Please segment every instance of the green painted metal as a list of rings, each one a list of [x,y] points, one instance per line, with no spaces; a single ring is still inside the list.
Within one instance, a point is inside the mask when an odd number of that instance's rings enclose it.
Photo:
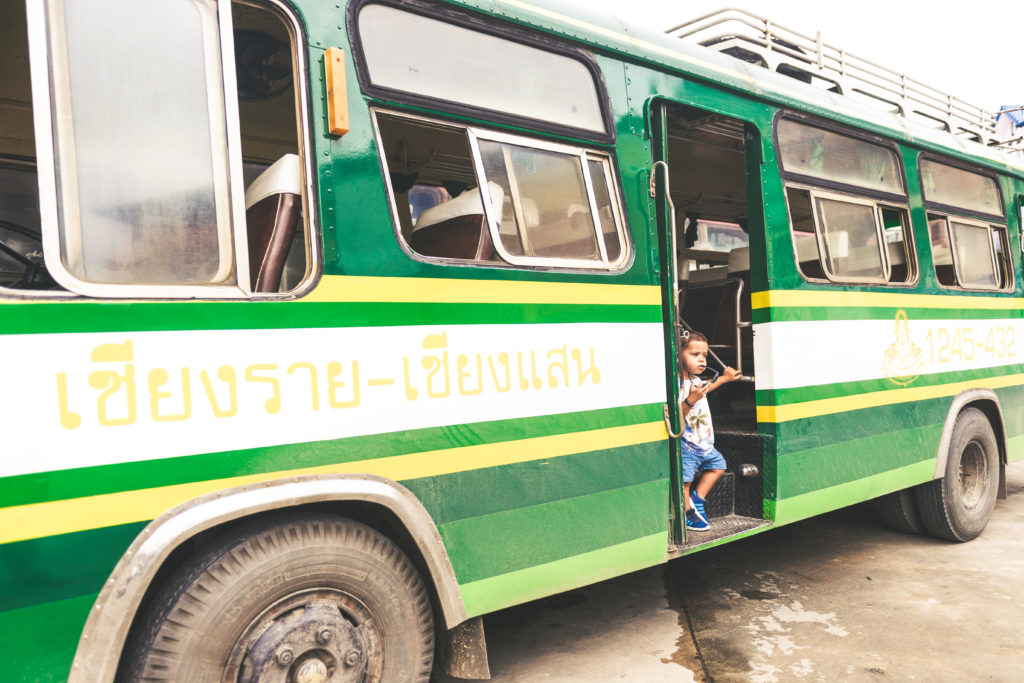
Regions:
[[[665,479],[632,486],[469,518],[440,525],[439,530],[451,555],[460,585],[568,557],[665,531],[668,487]]]
[[[785,524],[826,512],[848,506],[886,493],[903,489],[930,480],[934,467],[934,460],[926,460],[896,469],[887,471],[793,497],[779,500],[774,504],[774,517],[777,524]]]
[[[74,598],[55,601],[27,608],[0,613],[0,638],[4,644],[4,657],[0,658],[0,680],[27,683],[45,682],[64,683],[71,669],[72,661],[86,618],[95,601],[96,593],[91,593]]]
[[[657,533],[650,536],[603,548],[462,585],[463,596],[468,614],[474,616],[617,576],[661,563],[667,558],[668,533]]]

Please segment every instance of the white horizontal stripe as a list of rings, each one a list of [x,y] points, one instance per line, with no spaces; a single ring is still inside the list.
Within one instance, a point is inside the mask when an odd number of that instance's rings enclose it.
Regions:
[[[787,321],[755,325],[756,389],[778,389],[887,378],[895,378],[894,386],[905,381],[912,387],[913,376],[1014,365],[1024,361],[1024,319],[977,320],[952,319],[948,320],[907,320],[906,325],[907,336],[901,341],[897,338],[897,320]]]
[[[329,439],[413,429],[661,402],[665,400],[663,329],[659,323],[565,324],[479,325],[27,335],[9,335],[1,337],[0,367],[7,389],[0,398],[5,444],[0,476]],[[182,369],[188,377],[190,401],[188,419],[161,421],[156,418],[183,413]],[[128,415],[127,387],[135,387],[134,415]],[[229,391],[232,372],[236,387],[234,407]],[[355,399],[355,368],[358,372],[359,397]],[[316,410],[311,375],[316,375]]]

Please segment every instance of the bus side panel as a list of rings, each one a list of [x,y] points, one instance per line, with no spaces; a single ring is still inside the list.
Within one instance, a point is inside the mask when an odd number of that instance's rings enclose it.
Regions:
[[[994,388],[1003,412],[1009,457],[1016,460],[1024,443],[1024,390],[1016,384],[1024,366],[1017,363],[1018,352],[1005,341],[1024,334],[1024,324],[1012,310],[985,311],[982,319],[978,310],[939,307],[933,298],[927,308],[923,297],[900,296],[898,302],[907,308],[825,307],[831,296],[821,292],[821,308],[781,307],[771,309],[772,322],[760,325],[758,333],[773,353],[772,375],[761,375],[776,388],[758,391],[762,418],[774,422],[777,438],[777,481],[776,522],[786,523],[932,480],[941,436],[954,396],[969,388]],[[916,370],[913,374],[896,374],[892,360],[902,352]]]

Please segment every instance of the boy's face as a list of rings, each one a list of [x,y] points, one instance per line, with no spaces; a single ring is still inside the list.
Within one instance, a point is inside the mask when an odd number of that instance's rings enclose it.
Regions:
[[[708,351],[708,346],[706,342],[702,341],[691,341],[686,346],[683,352],[683,364],[686,371],[691,374],[698,374],[702,372],[706,369],[706,362]]]

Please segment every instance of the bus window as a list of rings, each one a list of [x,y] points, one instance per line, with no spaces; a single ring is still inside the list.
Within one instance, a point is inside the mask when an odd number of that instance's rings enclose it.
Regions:
[[[886,284],[910,284],[916,281],[917,272],[907,207],[898,205],[907,201],[900,166],[894,148],[783,117],[776,128],[783,165],[794,250],[798,270],[807,280],[843,283]]]
[[[1007,258],[1008,251],[1006,231],[1003,227],[959,218],[931,214],[929,222],[937,278],[942,286],[995,290],[1005,289],[1012,285],[1012,271]]]
[[[816,210],[825,248],[825,263],[829,278],[836,281],[883,282],[888,281],[887,264],[883,257],[874,207],[869,202],[856,202],[846,199],[816,197]]]
[[[0,45],[0,57],[5,67],[0,73],[0,164],[0,288],[41,291],[59,289],[46,269],[43,259],[37,174],[35,159],[35,141],[28,54],[25,3],[7,3],[0,12],[0,25],[3,35]]]
[[[923,157],[919,165],[925,204],[929,209],[928,220],[936,278],[941,286],[977,290],[1006,290],[1012,287],[1014,277],[1009,255],[1008,239],[1002,203],[996,179],[988,175]]]
[[[906,210],[895,207],[880,206],[879,208],[890,269],[889,283],[910,283],[915,279],[917,270],[916,257],[916,251],[914,247]]]
[[[29,23],[45,24],[48,41],[32,43],[32,52],[48,82],[32,83],[37,108],[54,111],[51,118],[37,117],[37,139],[46,140],[39,163],[44,214],[54,217],[42,226],[45,261],[54,278],[71,291],[94,296],[235,297],[292,290],[311,278],[314,249],[303,211],[304,188],[294,74],[298,71],[294,21],[268,6],[205,0],[189,3],[104,1],[102,7],[80,0],[57,0],[29,10]],[[265,194],[247,201],[243,177],[253,180],[267,172],[257,186]],[[103,17],[116,16],[133,30],[110,33]],[[146,59],[126,58],[145,53]],[[232,36],[220,35],[233,27]]]
[[[429,99],[481,110],[491,119],[495,114],[529,119],[552,128],[574,128],[592,136],[605,137],[609,129],[601,104],[601,93],[594,75],[578,53],[561,54],[494,35],[459,25],[449,16],[443,21],[400,9],[379,4],[367,4],[359,10],[357,25],[367,72],[363,77],[366,87],[391,99],[395,90],[417,99]]]
[[[816,234],[810,194],[808,190],[790,187],[786,187],[786,191],[794,249],[798,269],[805,278],[812,280],[822,280],[826,277],[822,266]]]
[[[412,252],[426,257],[498,265],[616,269],[627,255],[625,231],[614,188],[610,157],[597,151],[383,112],[374,113],[399,236]]]
[[[785,170],[789,174],[894,194],[905,194],[899,164],[893,150],[887,147],[783,117],[777,124],[777,141]]]

